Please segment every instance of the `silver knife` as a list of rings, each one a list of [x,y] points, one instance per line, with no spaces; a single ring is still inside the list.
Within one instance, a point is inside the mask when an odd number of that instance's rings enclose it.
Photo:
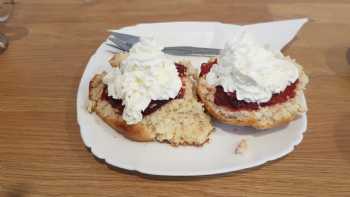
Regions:
[[[186,46],[176,46],[174,47],[165,47],[163,50],[164,53],[177,56],[198,56],[211,57],[219,55],[220,51],[220,49],[212,48],[205,48]],[[114,44],[106,44],[108,45],[119,49],[123,51],[129,51],[129,50],[135,43],[139,42],[140,38],[137,36],[115,32],[112,32],[111,34],[112,36],[108,39]]]

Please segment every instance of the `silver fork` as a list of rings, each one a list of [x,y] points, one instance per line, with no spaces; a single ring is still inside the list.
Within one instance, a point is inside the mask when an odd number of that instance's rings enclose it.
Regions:
[[[177,56],[196,56],[211,57],[219,55],[220,51],[220,49],[210,48],[205,48],[186,46],[176,46],[174,47],[165,47],[163,50],[164,53]],[[116,32],[112,32],[110,38],[109,36],[109,40],[114,44],[106,44],[108,45],[123,51],[129,51],[129,50],[135,43],[139,42],[140,38],[136,36]]]

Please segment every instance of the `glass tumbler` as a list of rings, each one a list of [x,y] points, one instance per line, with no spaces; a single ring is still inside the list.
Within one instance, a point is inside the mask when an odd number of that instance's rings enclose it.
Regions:
[[[9,43],[9,41],[5,34],[1,32],[1,30],[4,26],[4,24],[9,18],[12,12],[14,4],[15,4],[15,0],[0,0],[0,54],[4,52],[7,48]]]

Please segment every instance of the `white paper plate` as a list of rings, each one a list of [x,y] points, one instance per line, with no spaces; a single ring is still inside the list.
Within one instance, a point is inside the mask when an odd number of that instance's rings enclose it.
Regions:
[[[111,128],[95,115],[87,112],[88,84],[93,75],[102,71],[110,69],[107,62],[114,50],[103,43],[91,58],[82,77],[78,91],[77,100],[77,115],[82,138],[85,144],[95,156],[106,161],[110,165],[125,169],[153,175],[185,176],[209,175],[235,171],[260,165],[268,161],[277,159],[291,152],[296,145],[300,143],[303,137],[303,133],[306,129],[307,119],[305,114],[285,127],[269,130],[256,132],[253,128],[235,127],[215,123],[216,131],[210,136],[210,142],[202,147],[173,147],[167,144],[154,142],[144,143],[129,141]],[[170,23],[142,24],[121,29],[121,32],[137,35],[152,35],[168,46],[181,45],[222,48],[226,40],[236,31],[239,26],[212,22],[176,22]],[[279,34],[278,30],[289,32],[289,35],[279,40],[271,32],[267,31],[269,35],[265,38],[260,33],[271,27],[272,23],[249,25],[250,30],[263,37],[258,40],[275,48],[279,49],[289,42],[302,25],[300,21],[297,26],[292,27],[287,31],[284,23],[292,21],[286,21],[279,27],[274,27]],[[241,139],[247,139],[248,149],[244,155],[234,155],[234,150]],[[195,66],[199,66],[199,63],[207,61],[207,58],[190,58]],[[290,34],[290,30],[295,32]]]

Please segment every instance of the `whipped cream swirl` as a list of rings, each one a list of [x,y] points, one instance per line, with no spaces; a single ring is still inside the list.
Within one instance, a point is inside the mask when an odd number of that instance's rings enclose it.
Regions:
[[[121,62],[120,66],[111,70],[104,78],[103,81],[108,87],[108,95],[113,97],[115,99],[122,99],[122,103],[125,107],[122,116],[125,121],[129,124],[135,124],[142,120],[142,113],[148,106],[152,100],[168,100],[177,96],[181,88],[182,84],[175,65],[173,61],[166,57],[162,51],[162,47],[152,38],[141,38],[140,42],[136,43],[130,50],[127,58]]]
[[[274,51],[260,45],[254,40],[253,36],[245,31],[241,31],[234,39],[227,43],[218,58],[218,64],[213,65],[206,77],[207,82],[211,85],[221,85],[225,92],[236,92],[237,100],[243,100],[247,102],[253,102],[262,103],[267,102],[271,99],[272,94],[279,93],[285,90],[286,87],[297,80],[299,75],[296,63],[287,57],[284,57],[282,53]]]

